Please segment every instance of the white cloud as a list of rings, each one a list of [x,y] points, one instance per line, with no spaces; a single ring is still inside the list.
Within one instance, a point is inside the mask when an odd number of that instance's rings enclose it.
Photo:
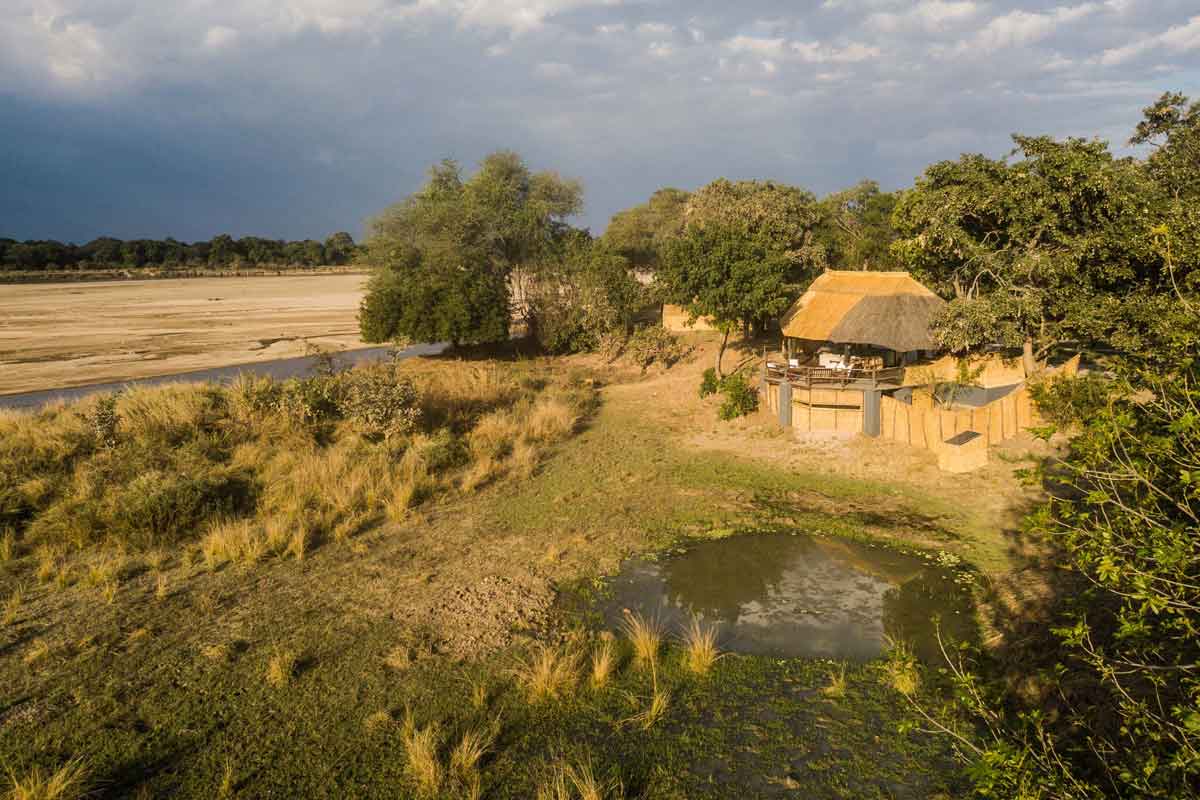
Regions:
[[[222,25],[216,25],[209,28],[205,34],[203,43],[206,48],[213,50],[219,50],[233,44],[238,37],[238,32],[232,28]]]
[[[669,42],[659,41],[654,41],[649,44],[647,51],[650,55],[656,58],[665,59],[669,58],[675,54],[675,46]]]
[[[772,55],[782,53],[786,39],[782,38],[768,38],[743,35],[738,35],[724,41],[721,46],[734,53],[748,53],[760,55]]]
[[[660,37],[668,35],[674,32],[674,26],[665,23],[657,22],[646,22],[638,25],[635,30],[638,34],[652,36],[656,36]]]
[[[923,31],[929,33],[936,33],[962,25],[974,17],[980,11],[980,6],[972,0],[923,0],[904,12],[878,12],[867,17],[865,24],[869,27],[887,32]]]
[[[1044,13],[1034,13],[1021,10],[1016,10],[992,19],[973,37],[962,45],[960,49],[965,50],[989,52],[1008,48],[1025,46],[1043,39],[1055,33],[1061,26],[1070,24],[1098,11],[1101,7],[1093,1],[1074,6],[1061,6]]]
[[[1101,65],[1111,66],[1125,63],[1145,53],[1163,48],[1176,53],[1188,52],[1200,49],[1200,16],[1194,16],[1182,25],[1176,25],[1157,35],[1147,36],[1126,45],[1106,50],[1097,59]]]
[[[538,76],[549,79],[563,79],[573,77],[575,73],[573,67],[569,64],[561,62],[543,62],[536,65],[535,72]]]

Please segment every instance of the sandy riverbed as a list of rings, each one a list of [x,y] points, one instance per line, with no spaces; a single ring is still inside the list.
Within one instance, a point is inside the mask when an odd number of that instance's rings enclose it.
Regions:
[[[304,355],[306,343],[333,349],[367,346],[359,337],[356,315],[367,276],[359,274],[191,279],[0,286],[0,394],[121,380]]]

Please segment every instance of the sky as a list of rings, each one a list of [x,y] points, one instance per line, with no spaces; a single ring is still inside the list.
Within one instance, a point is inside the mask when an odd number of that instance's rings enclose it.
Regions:
[[[491,150],[516,149],[534,170],[552,169],[583,182],[586,208],[574,222],[600,233],[613,213],[668,185],[690,190],[718,177],[774,179],[824,194],[871,177],[887,189],[905,188],[931,163],[969,152],[999,157],[1011,151],[1010,133],[1101,137],[1122,148],[1144,108],[1167,89],[1200,98],[1200,9],[1195,0],[1097,0],[1057,4],[989,0],[100,0],[5,0],[0,19],[0,236],[83,242],[100,235],[195,240],[222,234],[318,239],[340,229],[360,238],[366,218],[418,189],[430,164],[454,157],[469,171]]]

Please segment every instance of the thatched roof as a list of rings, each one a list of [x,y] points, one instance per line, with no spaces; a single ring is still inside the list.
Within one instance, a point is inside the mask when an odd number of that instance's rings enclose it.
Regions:
[[[930,333],[932,318],[946,303],[904,272],[838,271],[830,270],[819,276],[784,316],[781,325],[785,337],[876,346],[901,352],[936,348]]]

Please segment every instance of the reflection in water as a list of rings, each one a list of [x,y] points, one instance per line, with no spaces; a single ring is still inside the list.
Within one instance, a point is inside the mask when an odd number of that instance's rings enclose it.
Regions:
[[[943,632],[960,638],[970,633],[970,598],[954,583],[952,573],[929,566],[917,558],[844,541],[804,536],[752,535],[698,544],[684,554],[659,563],[632,560],[612,582],[613,598],[603,609],[607,619],[615,626],[626,608],[657,617],[676,630],[694,613],[720,625],[724,649],[765,655],[865,659],[881,655],[888,635],[913,641],[922,657],[936,654],[931,617],[940,617]]]

